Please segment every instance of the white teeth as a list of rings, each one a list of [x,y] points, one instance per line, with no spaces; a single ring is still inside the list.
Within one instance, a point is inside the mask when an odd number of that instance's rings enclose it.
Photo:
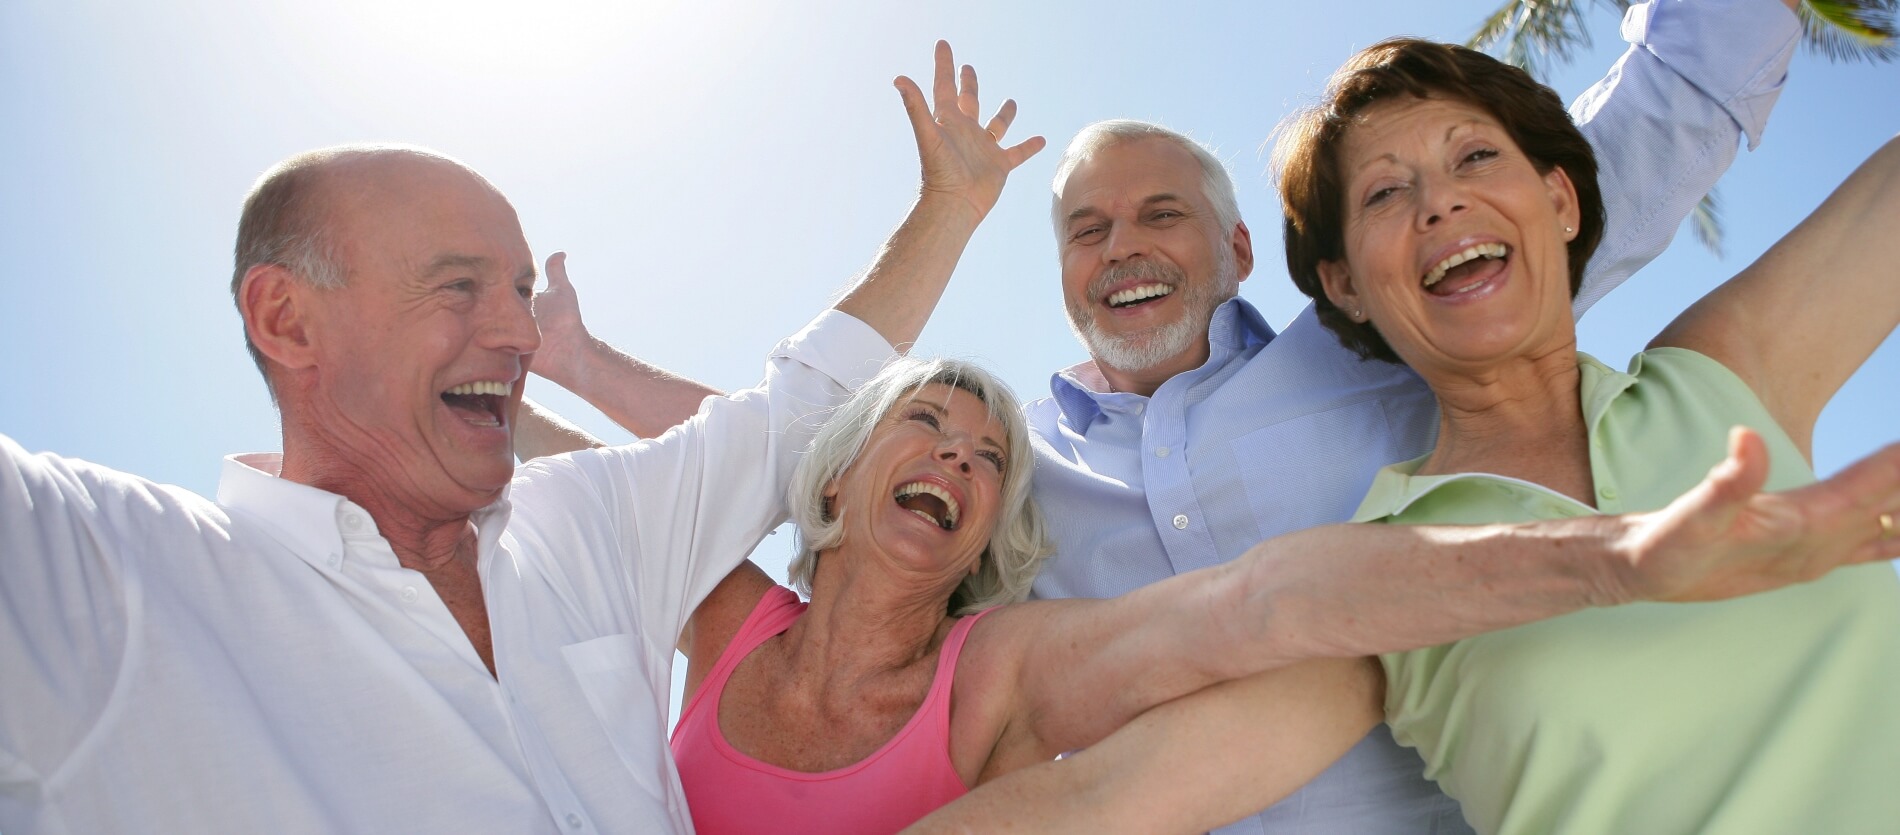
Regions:
[[[449,389],[446,393],[453,395],[483,395],[506,396],[510,394],[511,384],[507,382],[495,381],[481,381],[477,382],[460,384]]]
[[[946,509],[945,514],[946,518],[940,522],[926,513],[913,509],[911,512],[951,530],[956,526],[960,513],[960,508],[954,497],[947,491],[933,484],[919,481],[899,485],[894,494],[894,500],[901,501],[909,497],[921,494],[933,496],[942,501]]]
[[[1164,284],[1155,283],[1141,285],[1114,293],[1108,297],[1107,302],[1110,306],[1118,306],[1142,300],[1169,295],[1174,289]]]
[[[1432,268],[1425,278],[1423,284],[1427,287],[1431,287],[1444,278],[1450,269],[1480,257],[1495,259],[1504,257],[1507,253],[1507,249],[1502,243],[1487,243],[1473,246],[1449,256]]]

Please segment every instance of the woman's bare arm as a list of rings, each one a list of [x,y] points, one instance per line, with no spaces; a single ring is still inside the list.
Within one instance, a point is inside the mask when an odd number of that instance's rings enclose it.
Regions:
[[[979,623],[957,674],[1005,699],[972,706],[989,719],[956,730],[965,757],[989,757],[984,774],[998,774],[1095,743],[1147,708],[1215,683],[1313,658],[1348,658],[1436,645],[1589,607],[1643,600],[1709,600],[1745,595],[1813,579],[1841,565],[1900,557],[1900,538],[1881,539],[1879,513],[1900,513],[1900,444],[1890,446],[1823,482],[1783,493],[1761,493],[1769,462],[1759,438],[1743,431],[1732,441],[1730,457],[1693,490],[1656,513],[1473,527],[1334,525],[1267,540],[1230,564],[1177,576],[1112,600],[1041,601],[1004,608]]]
[[[1748,268],[1699,301],[1662,332],[1651,345],[1691,348],[1718,360],[1751,385],[1780,425],[1810,457],[1813,426],[1824,405],[1900,322],[1900,136],[1878,149],[1810,216]]]
[[[1237,820],[1279,801],[1313,778],[1354,745],[1381,719],[1382,675],[1370,658],[1310,662],[1218,685],[1152,709],[1096,745],[1058,761],[1041,763],[990,782],[904,831],[913,835],[952,833],[1198,833]]]

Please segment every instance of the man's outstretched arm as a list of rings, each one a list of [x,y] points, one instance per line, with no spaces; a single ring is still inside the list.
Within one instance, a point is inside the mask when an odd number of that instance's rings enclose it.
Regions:
[[[988,123],[979,121],[978,79],[970,65],[957,69],[948,43],[936,44],[932,100],[907,76],[894,81],[913,130],[922,170],[919,196],[902,222],[877,253],[870,267],[845,290],[833,308],[863,321],[901,351],[913,344],[939,301],[961,255],[981,221],[994,206],[1010,173],[1047,144],[1039,135],[1009,147],[1001,143],[1016,115],[1015,101],[1005,101]],[[616,350],[587,332],[560,254],[548,259],[548,288],[535,299],[544,341],[532,369],[575,393],[639,437],[652,437],[693,415],[703,398],[719,391],[642,362]]]
[[[1751,148],[1758,144],[1769,114],[1779,95],[1800,29],[1793,11],[1799,0],[1655,0],[1629,8],[1621,30],[1631,46],[1602,79],[1572,103],[1571,114],[1595,149],[1607,222],[1603,239],[1588,268],[1572,309],[1579,315],[1666,249],[1682,221],[1732,164],[1739,140],[1745,136]]]

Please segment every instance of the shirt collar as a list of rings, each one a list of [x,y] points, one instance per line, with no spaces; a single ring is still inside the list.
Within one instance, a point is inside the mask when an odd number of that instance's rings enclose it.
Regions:
[[[1090,359],[1056,372],[1050,379],[1052,397],[1072,427],[1084,427],[1105,411],[1130,408],[1148,399],[1132,393],[1110,391],[1094,360]],[[1276,334],[1252,304],[1238,295],[1216,307],[1210,319],[1208,334],[1210,353],[1208,361],[1198,370],[1220,367],[1249,348],[1270,342]]]
[[[1412,504],[1445,484],[1474,477],[1490,478],[1482,474],[1467,473],[1420,476],[1415,471],[1431,456],[1429,452],[1424,456],[1382,468],[1375,476],[1366,496],[1351,522],[1363,522],[1401,514]],[[1579,393],[1588,432],[1594,437],[1598,430],[1597,424],[1617,397],[1637,381],[1635,375],[1641,368],[1642,354],[1633,359],[1629,374],[1616,372],[1589,355],[1579,352]]]
[[[341,495],[282,478],[282,453],[250,453],[225,456],[217,496],[219,505],[260,519],[278,542],[318,569],[335,569],[346,555],[345,540],[381,539],[373,517],[359,505]],[[506,489],[499,500],[471,515],[483,546],[491,546],[510,516],[511,508]]]

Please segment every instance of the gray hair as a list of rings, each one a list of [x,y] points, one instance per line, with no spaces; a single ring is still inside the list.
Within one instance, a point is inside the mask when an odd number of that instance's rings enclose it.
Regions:
[[[1168,141],[1189,152],[1202,169],[1202,193],[1210,203],[1223,232],[1229,234],[1241,220],[1233,178],[1227,168],[1209,148],[1185,135],[1155,123],[1126,119],[1112,119],[1090,124],[1077,133],[1059,159],[1052,185],[1052,220],[1059,240],[1063,234],[1064,220],[1061,205],[1062,192],[1074,169],[1100,151],[1127,142],[1148,139]]]
[[[1017,397],[994,376],[973,363],[950,359],[926,360],[906,357],[892,362],[839,406],[817,436],[792,476],[788,497],[792,519],[797,527],[797,553],[787,570],[795,589],[810,596],[819,553],[839,545],[843,537],[842,508],[828,512],[824,491],[857,460],[878,422],[902,401],[906,401],[928,384],[941,384],[972,393],[987,406],[989,414],[1004,426],[1008,451],[996,523],[976,572],[963,581],[949,599],[949,613],[964,615],[1025,598],[1040,564],[1052,550],[1041,515],[1029,493],[1033,459],[1027,427]]]

